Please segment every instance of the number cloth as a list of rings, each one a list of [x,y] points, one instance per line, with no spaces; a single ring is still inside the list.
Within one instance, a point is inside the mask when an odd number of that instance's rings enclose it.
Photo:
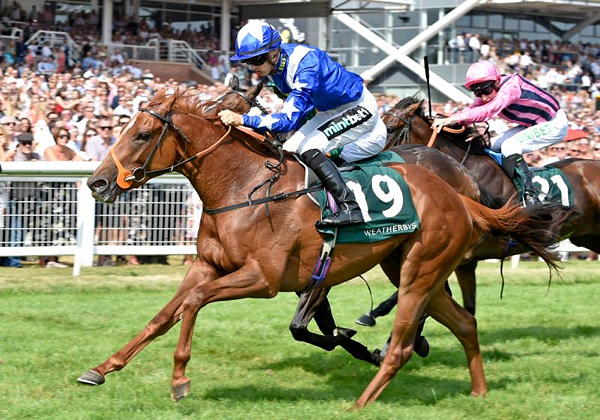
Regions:
[[[381,241],[396,235],[414,232],[419,226],[419,219],[413,204],[409,188],[404,180],[397,171],[383,165],[391,162],[404,163],[404,159],[392,152],[384,152],[372,158],[352,165],[358,168],[351,171],[343,171],[342,174],[348,186],[354,193],[362,212],[365,223],[338,227],[337,243],[364,243]],[[314,194],[321,208],[324,218],[331,211],[327,205],[326,192],[322,190]],[[333,234],[333,229],[327,228],[318,228],[319,232],[326,234]]]
[[[533,174],[532,181],[534,185],[538,199],[543,203],[559,203],[565,206],[569,207],[574,205],[572,186],[562,170],[554,167],[548,167],[538,168],[532,167],[531,170]],[[517,166],[513,181],[522,198],[523,194],[522,175],[520,170]]]

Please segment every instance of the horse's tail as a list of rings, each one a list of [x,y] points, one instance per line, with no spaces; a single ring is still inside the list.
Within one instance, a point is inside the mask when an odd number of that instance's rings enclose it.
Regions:
[[[544,260],[551,270],[558,272],[559,266],[556,258],[548,248],[557,242],[558,238],[556,226],[563,221],[568,215],[561,206],[553,206],[554,212],[550,212],[549,205],[542,214],[546,215],[553,214],[557,217],[540,217],[540,210],[535,208],[524,208],[513,202],[508,202],[503,206],[497,209],[491,209],[466,197],[461,195],[461,198],[466,206],[474,222],[475,227],[481,234],[489,233],[499,236],[507,236],[524,246]]]

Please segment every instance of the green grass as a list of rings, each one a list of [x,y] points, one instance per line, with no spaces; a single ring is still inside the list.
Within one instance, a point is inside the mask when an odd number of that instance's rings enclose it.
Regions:
[[[173,355],[180,325],[142,351],[125,370],[108,375],[106,384],[96,388],[76,384],[77,376],[101,362],[132,338],[170,298],[183,274],[182,266],[147,266],[85,269],[82,276],[73,280],[68,269],[0,269],[0,418],[71,419],[169,419],[192,418],[256,419],[319,418],[367,419],[562,418],[600,418],[600,325],[598,303],[600,296],[600,262],[578,262],[566,265],[562,280],[555,279],[547,295],[547,271],[541,263],[521,263],[518,269],[507,268],[504,299],[499,299],[500,287],[497,264],[481,263],[479,268],[478,321],[489,391],[487,398],[470,398],[470,382],[463,351],[456,339],[441,325],[429,321],[425,331],[433,350],[427,360],[414,356],[393,380],[376,403],[359,412],[349,410],[377,370],[373,366],[354,360],[340,348],[328,353],[304,343],[294,343],[287,329],[295,308],[296,296],[284,293],[271,300],[245,300],[212,304],[200,312],[195,332],[193,354],[187,372],[192,381],[192,394],[180,403],[170,402],[169,387]],[[369,308],[368,291],[361,281],[351,281],[332,290],[331,301],[338,325],[353,327],[355,319]],[[386,317],[373,329],[359,327],[358,339],[372,348],[383,345],[393,317]],[[388,296],[393,290],[377,269],[367,274],[376,302]]]

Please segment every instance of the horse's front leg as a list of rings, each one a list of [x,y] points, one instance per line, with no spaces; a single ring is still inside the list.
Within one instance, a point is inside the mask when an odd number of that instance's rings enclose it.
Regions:
[[[171,396],[173,400],[178,401],[188,395],[190,388],[190,379],[185,376],[186,367],[191,355],[192,336],[198,311],[209,303],[218,301],[238,299],[247,297],[264,298],[270,298],[275,296],[279,291],[278,283],[267,281],[262,269],[256,261],[251,260],[239,269],[229,274],[209,282],[198,285],[191,290],[183,301],[182,323],[180,336],[174,356],[174,366],[171,387]]]
[[[131,360],[136,355],[155,338],[165,333],[174,325],[178,322],[183,309],[182,305],[190,290],[200,283],[209,281],[218,277],[214,269],[209,265],[196,259],[190,268],[175,295],[134,339],[110,357],[103,363],[90,370],[78,378],[79,382],[91,385],[99,385],[104,383],[104,376],[111,372],[120,370],[126,366]]]

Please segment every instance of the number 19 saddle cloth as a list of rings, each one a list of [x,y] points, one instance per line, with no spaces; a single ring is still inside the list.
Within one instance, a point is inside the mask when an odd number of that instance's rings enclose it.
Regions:
[[[385,163],[405,163],[403,159],[395,153],[387,151],[369,159],[353,163],[350,167],[342,168],[341,173],[348,186],[353,192],[362,212],[364,223],[352,225],[338,226],[337,243],[365,243],[382,241],[396,235],[415,232],[419,226],[419,219],[414,207],[410,191],[406,182],[397,171],[385,166]],[[323,218],[329,215],[336,203],[325,190],[320,190],[311,194],[311,198],[321,209]],[[334,228],[317,228],[320,233],[327,235],[334,235]]]

